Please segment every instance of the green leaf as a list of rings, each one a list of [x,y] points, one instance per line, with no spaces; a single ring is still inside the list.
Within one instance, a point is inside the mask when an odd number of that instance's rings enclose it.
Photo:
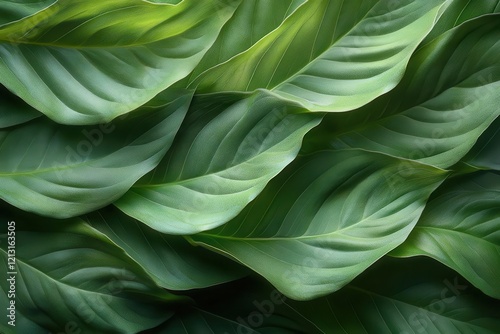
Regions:
[[[457,271],[477,287],[490,296],[500,299],[500,289],[498,282],[500,275],[500,172],[478,172],[473,174],[451,179],[440,188],[437,193],[433,195],[415,228],[405,242],[392,253],[396,256],[409,256],[424,255],[432,257]]]
[[[286,19],[280,27],[266,36],[249,49],[226,62],[204,73],[192,83],[201,91],[249,91],[261,88],[271,89],[280,96],[300,103],[310,110],[317,111],[344,111],[354,109],[363,105],[393,88],[401,78],[411,54],[433,26],[441,6],[445,1],[440,0],[407,2],[369,1],[340,1],[318,0],[305,3]]]
[[[157,326],[174,314],[164,307],[183,300],[158,288],[138,266],[119,248],[101,234],[78,219],[57,223],[32,216],[18,215],[3,211],[2,222],[15,221],[15,270],[16,294],[15,299],[16,311],[43,328],[57,333],[66,331],[68,324],[83,332],[114,333],[135,332]],[[4,268],[8,268],[8,249],[7,224],[2,224],[2,231],[0,247],[0,265]],[[16,330],[20,333],[29,333],[28,322],[24,325],[17,323]],[[0,286],[4,294],[9,290],[7,279],[1,279]]]
[[[171,290],[186,290],[206,287],[226,282],[243,277],[247,272],[240,266],[238,266],[221,256],[216,256],[212,253],[200,247],[192,247],[183,237],[165,235],[158,232],[112,208],[107,208],[91,214],[86,217],[87,223],[107,236],[120,247],[144,269],[158,285]]]
[[[463,278],[445,267],[422,259],[391,261],[386,259],[369,270],[342,290],[329,296],[307,303],[287,301],[283,312],[292,318],[303,319],[310,324],[307,333],[429,333],[435,334],[448,333],[496,333],[500,325],[499,301],[488,298],[468,284]]]
[[[35,14],[39,11],[45,9],[53,4],[57,2],[57,0],[31,0],[25,1],[15,0],[4,0],[0,2],[0,28],[3,26],[25,18]],[[31,26],[28,22],[25,26],[25,29],[28,30]],[[24,21],[29,22],[29,20]]]
[[[480,137],[474,146],[463,160],[465,163],[478,169],[495,170],[500,172],[500,117],[498,117]]]
[[[234,102],[239,95],[209,95],[196,99],[171,149],[157,168],[134,185],[127,194],[114,203],[120,210],[155,229],[161,232],[173,234],[191,234],[219,226],[236,216],[249,202],[257,196],[269,181],[294,159],[300,147],[303,136],[320,121],[321,115],[300,113],[304,110],[294,105],[287,106],[280,100],[271,95],[261,91],[247,98]]]
[[[177,95],[176,100],[168,92],[160,96],[148,105],[120,120],[91,127],[73,127],[58,125],[44,118],[36,120],[15,128],[0,130],[0,198],[21,209],[47,216],[62,218],[72,217],[101,208],[114,201],[124,194],[137,180],[150,171],[159,163],[170,145],[185,115],[191,100],[192,93],[180,92],[170,92]]]
[[[203,72],[215,66],[223,63],[227,61],[231,58],[247,50],[262,38],[269,33],[280,26],[286,18],[290,15],[301,5],[307,1],[303,0],[276,0],[272,1],[264,0],[246,0],[241,2],[231,19],[225,24],[215,42],[191,74],[189,81],[192,81]]]
[[[426,44],[443,33],[463,23],[468,20],[487,14],[494,13],[500,13],[500,0],[494,0],[472,1],[468,0],[449,0],[447,4],[446,8],[432,30],[426,37],[422,44]]]
[[[431,192],[440,184],[445,176],[444,171],[409,161],[400,161],[387,156],[356,150],[341,151],[325,151],[309,156],[299,158],[274,179],[258,198],[237,217],[220,228],[191,236],[192,242],[225,254],[247,266],[266,278],[280,291],[293,299],[309,299],[338,290],[367,268],[378,259],[404,241],[417,221]]]
[[[500,48],[498,41],[500,30],[500,15],[489,15],[466,23],[444,34],[418,51],[411,60],[404,79],[396,89],[370,104],[346,116],[341,134],[335,133],[330,144],[336,149],[351,148],[358,148],[410,159],[443,168],[448,168],[457,162],[469,151],[483,131],[500,115],[500,93],[500,63],[498,59]]]
[[[0,84],[0,129],[24,123],[31,120],[36,118],[43,115],[28,105],[18,97],[12,94],[4,87]]]
[[[31,105],[59,123],[82,125],[106,122],[137,108],[191,72],[215,40],[220,29],[234,11],[235,4],[224,4],[218,0],[185,0],[177,5],[165,4],[154,4],[146,1],[120,0],[91,2],[83,0],[61,0],[49,8],[28,19],[30,24],[27,30],[25,19],[0,29],[0,82]]]

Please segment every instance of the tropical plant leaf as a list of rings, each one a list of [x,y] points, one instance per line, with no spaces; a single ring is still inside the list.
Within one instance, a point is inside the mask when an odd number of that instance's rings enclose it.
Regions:
[[[493,170],[500,171],[500,118],[499,116],[481,136],[471,150],[463,160],[468,165],[478,169]]]
[[[31,120],[36,118],[43,115],[28,105],[22,100],[16,96],[12,94],[4,87],[0,84],[0,129],[24,123]]]
[[[247,271],[222,256],[216,256],[212,253],[200,247],[195,248],[182,237],[162,234],[112,208],[107,208],[88,215],[85,219],[87,223],[107,236],[120,247],[144,269],[158,285],[171,290],[185,290],[203,288],[237,279],[246,275]]]
[[[192,242],[228,255],[262,275],[284,294],[295,299],[311,299],[339,289],[362,272],[378,259],[404,241],[417,221],[431,192],[441,183],[445,175],[444,171],[409,161],[401,161],[382,155],[356,150],[341,151],[326,151],[298,159],[273,180],[260,196],[233,220],[217,229],[190,236]]]
[[[384,262],[376,264],[360,277],[340,291],[327,297],[307,303],[285,301],[289,317],[302,319],[309,323],[306,333],[364,333],[368,332],[385,333],[496,333],[500,325],[499,301],[488,298],[469,284],[461,276],[441,265],[420,259]]]
[[[8,0],[4,0],[0,2],[0,28],[3,26],[25,18],[29,16],[33,15],[42,10],[57,2],[57,0],[44,0],[30,1]]]
[[[15,266],[16,292],[15,305],[18,312],[31,321],[46,329],[58,333],[66,330],[68,324],[83,332],[115,333],[135,332],[156,326],[170,317],[174,313],[163,306],[181,302],[185,298],[172,295],[158,288],[148,277],[141,268],[107,238],[78,219],[56,223],[31,216],[20,216],[3,210],[2,221],[15,221],[16,262]],[[0,250],[1,266],[8,269],[7,253],[8,249],[7,224],[2,224]],[[15,329],[22,334],[29,331],[30,322],[25,321],[26,327],[19,322]],[[8,290],[8,282],[2,278],[0,286],[5,294]],[[37,224],[33,224],[29,219],[37,219]]]
[[[486,14],[495,13],[500,13],[500,0],[494,0],[475,1],[465,0],[450,0],[445,7],[443,14],[436,23],[431,32],[428,34],[423,42],[424,46],[426,44],[443,33],[469,20]]]
[[[93,2],[82,0],[61,0],[49,8],[27,19],[31,23],[28,30],[23,20],[0,28],[0,82],[31,105],[57,122],[80,125],[107,122],[140,106],[191,72],[215,40],[220,29],[230,16],[236,5],[215,0],[200,1],[196,0],[185,0],[177,5],[165,4],[154,4],[146,1],[120,0]]]
[[[500,172],[478,172],[473,174],[451,179],[440,188],[427,205],[419,221],[407,240],[391,254],[402,257],[421,255],[429,256],[456,270],[474,285],[490,296],[500,299],[500,289],[498,282],[500,275]]]
[[[344,111],[354,109],[363,105],[393,88],[400,80],[411,54],[433,26],[443,1],[407,2],[367,1],[339,1],[319,0],[306,2],[284,21],[282,25],[246,51],[224,63],[206,72],[192,83],[202,92],[213,91],[249,91],[260,88],[272,89],[276,94],[300,103],[310,110],[321,111]]]
[[[301,5],[307,1],[303,0],[276,0],[272,1],[264,0],[246,0],[241,2],[231,19],[225,24],[215,42],[191,74],[188,81],[192,81],[204,71],[227,61],[231,58],[247,50],[262,38],[281,25],[286,18],[290,15]]]
[[[406,76],[395,90],[346,117],[342,126],[347,128],[343,134],[332,134],[331,146],[339,149],[348,148],[359,148],[411,159],[443,168],[448,168],[457,162],[469,151],[483,131],[500,115],[500,109],[496,107],[500,102],[500,63],[497,56],[500,52],[498,38],[500,31],[500,15],[490,15],[466,23],[444,34],[418,51],[410,62]]]
[[[36,120],[15,128],[0,130],[0,198],[21,209],[47,216],[62,218],[72,217],[92,211],[110,204],[124,194],[137,180],[155,167],[161,160],[171,143],[187,111],[193,92],[167,92],[139,110],[128,115],[126,119],[117,120],[112,123],[91,127],[69,127],[56,124],[44,118]],[[171,98],[174,93],[177,98]]]
[[[236,333],[240,334],[273,333],[293,333],[316,334],[343,333],[485,333],[494,334],[500,324],[499,301],[486,297],[453,271],[440,264],[425,258],[407,260],[384,258],[341,290],[328,296],[305,302],[294,301],[283,297],[275,290],[259,281],[246,279],[213,291],[207,291],[198,308],[188,309],[175,315],[160,327],[143,333],[187,333],[191,334],[214,333]]]
[[[320,121],[321,116],[300,112],[304,110],[294,105],[285,105],[280,99],[261,91],[243,100],[234,102],[239,95],[208,95],[195,101],[186,120],[169,152],[157,168],[134,185],[127,194],[114,203],[120,210],[155,229],[161,232],[173,234],[192,234],[219,226],[237,215],[265,186],[269,181],[294,159],[300,147],[303,136]]]

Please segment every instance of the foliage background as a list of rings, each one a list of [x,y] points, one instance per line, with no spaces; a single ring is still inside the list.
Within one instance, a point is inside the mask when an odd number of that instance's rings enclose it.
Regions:
[[[500,1],[433,0],[350,0],[193,0],[171,1],[108,0],[99,2],[59,0],[25,1],[9,0],[0,2],[0,203],[2,268],[9,268],[13,236],[6,223],[15,221],[15,299],[10,294],[13,286],[3,277],[0,281],[0,308],[8,311],[0,324],[1,333],[493,333],[500,329],[500,107]],[[15,303],[15,328],[7,322],[12,299]]]

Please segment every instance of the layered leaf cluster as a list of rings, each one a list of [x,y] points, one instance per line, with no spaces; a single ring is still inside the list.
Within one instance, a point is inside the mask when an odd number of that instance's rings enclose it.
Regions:
[[[456,332],[493,333],[500,328],[500,107],[500,1],[490,0],[475,3],[465,0],[369,1],[315,0],[188,0],[170,1],[114,0],[94,2],[80,0],[8,1],[0,2],[0,265],[15,278],[15,298],[9,280],[0,280],[1,309],[15,303],[15,328],[8,316],[0,322],[0,332],[158,333],[449,333]]]

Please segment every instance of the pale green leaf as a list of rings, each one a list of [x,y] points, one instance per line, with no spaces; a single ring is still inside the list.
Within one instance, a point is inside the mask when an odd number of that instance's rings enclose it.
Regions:
[[[498,106],[500,102],[500,63],[497,58],[500,53],[500,15],[489,15],[466,23],[444,34],[418,51],[411,60],[404,79],[396,89],[370,104],[346,116],[340,135],[333,134],[331,146],[338,149],[350,147],[382,152],[390,155],[411,159],[443,168],[448,168],[457,162],[469,151],[481,134],[500,114]]]
[[[159,163],[170,145],[188,109],[192,93],[177,92],[174,99],[170,93],[161,96],[139,110],[111,123],[87,127],[63,126],[42,118],[17,127],[0,130],[0,198],[21,209],[47,216],[62,218],[72,217],[101,208],[114,201],[124,194],[137,180],[150,171]]]
[[[248,50],[199,76],[193,83],[201,91],[249,91],[260,88],[272,89],[276,94],[300,103],[310,110],[321,111],[344,111],[354,109],[363,105],[393,88],[401,79],[408,60],[415,49],[432,27],[437,18],[440,7],[445,1],[440,0],[404,2],[394,2],[375,0],[366,1],[318,0],[308,2],[301,6],[283,22],[281,26],[266,36]]]
[[[215,40],[221,27],[231,15],[235,5],[222,3],[218,0],[185,0],[177,5],[165,4],[154,4],[146,1],[120,0],[91,2],[84,0],[61,0],[49,8],[28,19],[31,25],[27,31],[25,20],[0,28],[0,82],[31,105],[59,123],[83,125],[106,122],[137,108],[191,72]]]
[[[219,226],[237,215],[262,190],[269,180],[277,174],[295,158],[300,147],[303,136],[320,121],[321,115],[306,113],[296,105],[288,106],[273,96],[261,91],[253,95],[235,102],[239,95],[209,95],[196,99],[172,147],[158,167],[132,187],[128,193],[114,203],[120,210],[155,229],[161,232],[173,234],[191,234]]]
[[[387,156],[356,150],[341,151],[325,151],[299,158],[269,184],[259,197],[234,219],[220,228],[190,236],[191,241],[227,255],[252,269],[267,279],[280,291],[293,299],[309,299],[338,290],[362,272],[378,259],[404,241],[417,221],[431,192],[440,184],[445,176],[444,171],[413,162],[398,160]]]
[[[500,299],[500,287],[498,283],[500,275],[500,174],[496,172],[476,172],[476,173],[451,179],[440,188],[432,197],[415,228],[403,245],[396,249],[393,254],[397,256],[408,256],[425,255],[436,259],[454,269],[485,293],[496,298]]]

